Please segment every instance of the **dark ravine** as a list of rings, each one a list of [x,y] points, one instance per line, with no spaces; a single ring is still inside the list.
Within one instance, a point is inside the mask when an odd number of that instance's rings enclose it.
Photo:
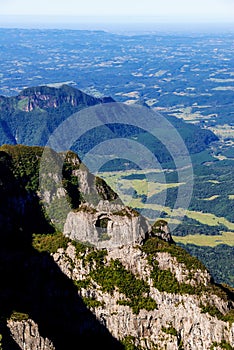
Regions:
[[[63,161],[62,179],[50,170],[48,177],[52,185],[50,194],[38,183],[40,161],[44,149],[40,147],[14,146],[5,145],[0,148],[0,232],[1,236],[0,257],[0,273],[1,277],[0,292],[0,329],[3,350],[63,350],[80,348],[125,349],[217,350],[234,348],[234,300],[233,291],[227,286],[214,284],[211,275],[201,263],[175,244],[171,239],[167,224],[162,220],[150,226],[145,219],[143,227],[138,213],[124,206],[113,191],[103,182],[94,177],[82,163],[77,155],[71,151],[53,156],[56,161]],[[98,242],[101,246],[78,242],[88,237],[90,224],[95,216]],[[88,232],[74,231],[73,237],[64,229],[71,224],[70,219],[71,214],[79,224],[80,214]],[[119,245],[115,244],[111,235],[115,226],[119,227],[118,232],[124,232],[126,239]],[[63,208],[64,198],[70,206]],[[43,198],[46,209],[40,204]],[[134,229],[136,235],[131,235]]]

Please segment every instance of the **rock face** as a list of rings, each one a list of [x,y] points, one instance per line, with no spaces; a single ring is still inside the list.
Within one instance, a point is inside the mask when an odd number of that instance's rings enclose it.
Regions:
[[[101,345],[102,350],[132,349],[147,350],[163,349],[168,350],[217,350],[234,348],[234,293],[229,287],[215,285],[210,274],[198,260],[192,257],[172,241],[169,228],[165,221],[159,220],[152,226],[134,210],[124,206],[113,191],[100,179],[91,174],[80,161],[77,155],[72,152],[56,155],[57,164],[63,163],[63,171],[52,173],[50,167],[44,177],[49,188],[38,187],[38,165],[43,149],[18,146],[6,146],[0,148],[0,192],[2,201],[0,205],[1,230],[0,263],[1,280],[0,289],[0,332],[3,336],[3,350],[16,350],[5,343],[9,332],[16,345],[23,350],[65,350],[72,348],[71,342],[77,339],[96,340],[83,348],[92,349]],[[16,309],[16,313],[26,313],[28,318],[17,320],[11,318],[12,312]],[[62,216],[63,232],[57,232],[53,226]],[[47,206],[47,213],[52,213],[50,217],[46,216],[40,205],[41,198]],[[69,204],[64,210],[64,201]]]
[[[180,285],[184,284],[193,287],[193,293],[178,292],[170,292],[156,285],[153,274],[154,268],[149,259],[149,255],[138,245],[131,244],[109,250],[105,255],[102,267],[96,259],[92,259],[98,251],[88,247],[80,252],[71,241],[66,248],[59,248],[56,253],[51,254],[55,262],[60,268],[63,274],[77,285],[77,292],[87,304],[90,310],[101,324],[105,326],[114,337],[123,343],[122,350],[131,348],[152,350],[156,349],[175,350],[213,350],[234,349],[234,323],[227,317],[234,308],[234,302],[213,288],[211,277],[207,271],[196,266],[191,270],[184,264],[178,262],[177,258],[169,253],[161,252],[156,253],[154,261],[158,264],[159,271],[172,274]],[[8,326],[13,338],[22,350],[56,350],[51,341],[46,338],[42,338],[35,322],[29,319],[24,321],[8,321]],[[131,286],[121,287],[127,282],[126,277],[133,276],[137,282],[143,281],[147,287],[143,291],[139,288],[132,295],[127,292]],[[117,269],[112,271],[113,279],[107,269],[114,265]],[[105,287],[109,278],[109,284],[114,283],[115,287],[109,289]],[[97,277],[102,270],[104,274],[104,279]],[[117,272],[121,266],[121,277],[120,281]],[[151,305],[143,303],[144,299],[150,301]],[[131,283],[135,283],[133,278]],[[171,283],[169,279],[166,283]]]
[[[21,109],[27,112],[29,112],[37,108],[43,108],[41,109],[52,108],[58,108],[64,104],[68,104],[74,107],[85,106],[91,106],[100,103],[113,102],[113,99],[109,97],[100,98],[96,98],[92,96],[86,94],[78,89],[75,89],[67,85],[62,85],[58,88],[46,86],[42,86],[31,88],[24,89],[17,97],[18,101],[24,101],[25,104],[21,103]]]
[[[141,243],[145,238],[146,232],[149,232],[150,226],[144,218],[134,211],[121,205],[113,205],[105,203],[99,203],[97,209],[87,206],[83,206],[76,212],[70,212],[67,217],[64,227],[64,234],[71,239],[82,242],[87,242],[99,248],[114,248],[132,243]]]
[[[126,245],[109,251],[105,258],[105,266],[111,265],[115,261],[120,262],[126,270],[130,272],[137,278],[143,279],[149,287],[148,297],[155,301],[157,306],[151,310],[146,310],[143,305],[136,313],[130,305],[121,304],[120,300],[124,300],[126,296],[120,288],[116,288],[110,293],[104,290],[102,285],[94,279],[88,288],[83,286],[79,291],[83,298],[88,298],[99,303],[97,307],[90,307],[97,317],[118,340],[130,339],[137,349],[166,349],[177,350],[181,349],[192,350],[222,349],[221,344],[225,344],[231,349],[234,345],[234,323],[225,321],[209,312],[209,307],[205,310],[203,305],[216,309],[218,316],[226,314],[234,307],[234,303],[223,298],[211,291],[211,277],[205,269],[195,268],[190,270],[169,253],[159,252],[155,255],[160,271],[170,271],[178,283],[183,283],[194,287],[194,293],[172,293],[156,288],[152,276],[153,269],[149,262],[147,255],[138,245]],[[92,267],[84,262],[89,253],[87,249],[86,254],[79,257],[74,246],[70,243],[66,250],[60,249],[53,257],[56,262],[67,276],[78,283],[92,276]],[[195,291],[204,288],[202,294]],[[72,260],[73,268],[70,266]]]
[[[28,319],[30,320],[18,321],[8,320],[8,326],[14,339],[21,349],[26,350],[55,350],[55,348],[52,343],[51,341],[46,338],[45,339],[41,337],[38,329],[38,325],[32,320]]]
[[[142,243],[146,236],[146,234],[152,229],[147,220],[134,210],[123,205],[117,195],[102,179],[91,174],[85,166],[81,162],[77,155],[72,152],[67,152],[65,163],[74,168],[69,175],[72,180],[76,179],[77,187],[70,191],[67,185],[67,192],[63,186],[63,180],[59,171],[55,174],[50,171],[42,174],[43,182],[41,182],[40,196],[47,207],[47,213],[54,212],[50,216],[52,221],[56,224],[58,222],[64,234],[71,239],[93,245],[99,248],[106,248],[111,249],[123,245],[133,243]],[[58,200],[61,207],[67,206],[67,211],[64,215],[64,220],[61,222],[61,213],[57,219],[53,209],[54,203],[58,206]],[[75,208],[68,207],[67,196],[68,194],[72,200],[75,197],[79,197],[75,204]],[[51,164],[55,157],[52,153]],[[165,228],[161,232],[167,235]],[[43,167],[47,169],[46,163]],[[53,187],[53,192],[49,189]],[[74,197],[76,191],[77,195]]]
[[[167,242],[172,242],[172,238],[171,235],[170,230],[166,221],[161,219],[159,219],[152,225],[151,230],[151,236],[160,237]]]

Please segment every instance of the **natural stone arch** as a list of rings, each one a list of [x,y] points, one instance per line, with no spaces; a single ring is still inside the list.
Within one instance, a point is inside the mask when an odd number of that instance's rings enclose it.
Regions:
[[[112,221],[107,215],[101,215],[96,219],[95,223],[95,227],[98,233],[99,241],[102,241],[111,239],[111,236],[107,233],[110,233],[110,231],[109,227],[112,226],[109,224],[113,222]]]

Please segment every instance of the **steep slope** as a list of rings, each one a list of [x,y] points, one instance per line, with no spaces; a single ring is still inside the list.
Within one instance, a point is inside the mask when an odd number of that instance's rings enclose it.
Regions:
[[[234,292],[227,286],[215,285],[209,273],[202,264],[179,247],[171,240],[166,221],[160,220],[151,226],[134,211],[122,205],[117,196],[102,180],[95,178],[81,162],[78,156],[72,152],[57,154],[49,149],[51,155],[55,165],[43,174],[47,174],[50,191],[39,183],[40,164],[44,150],[42,147],[7,146],[0,147],[0,193],[1,197],[0,210],[1,217],[0,274],[1,279],[0,292],[0,329],[3,350],[53,350],[80,348],[81,341],[86,349],[136,349],[207,350],[234,349]],[[56,166],[62,163],[63,169],[59,176]],[[90,238],[90,223],[93,223],[93,234]],[[74,226],[72,231],[66,229],[73,222]],[[64,207],[64,197],[69,205]],[[115,242],[123,236],[124,240]],[[115,224],[118,228],[115,234]]]
[[[98,250],[81,246],[68,240],[66,246],[58,249],[56,253],[50,249],[51,243],[46,242],[45,237],[41,236],[34,241],[35,247],[40,251],[50,251],[54,260],[65,274],[73,281],[86,304],[103,324],[109,329],[112,334],[123,343],[126,349],[188,349],[192,350],[223,349],[233,349],[234,343],[233,333],[234,329],[234,303],[233,294],[228,288],[214,285],[211,277],[202,264],[175,245],[167,243],[159,238],[150,238],[142,245],[129,245],[109,250]]]
[[[46,145],[49,137],[58,126],[65,120],[73,114],[85,108],[104,103],[115,102],[111,97],[98,98],[92,97],[77,89],[63,84],[60,88],[45,86],[34,87],[23,90],[18,96],[8,98],[0,96],[0,145],[10,144],[38,145],[42,146]],[[173,161],[165,146],[151,135],[136,127],[119,125],[113,125],[108,127],[91,130],[80,138],[73,146],[72,150],[80,155],[85,154],[93,147],[111,137],[128,138],[133,138],[147,147],[155,154],[161,163]],[[199,127],[195,125],[185,123],[184,121],[171,116],[164,115],[181,135],[188,149],[191,154],[200,152],[207,148],[210,143],[217,140],[217,137],[210,131]]]
[[[64,349],[71,348],[75,343],[84,341],[90,349],[95,345],[100,346],[105,344],[103,348],[110,349],[120,349],[119,343],[110,333],[96,318],[86,306],[80,297],[73,283],[63,274],[48,253],[37,253],[32,244],[33,234],[37,235],[41,233],[55,234],[57,225],[62,224],[66,211],[78,205],[82,202],[80,187],[74,185],[74,178],[70,170],[76,171],[80,162],[78,156],[70,152],[57,155],[53,153],[56,166],[56,161],[64,163],[62,178],[64,186],[61,187],[60,180],[56,175],[56,168],[52,168],[54,172],[50,173],[51,179],[55,179],[53,191],[49,197],[53,212],[51,219],[42,204],[39,189],[39,171],[43,148],[39,147],[13,146],[6,145],[0,148],[0,233],[1,237],[0,254],[0,277],[1,281],[0,292],[0,331],[3,349],[44,349],[51,348],[51,341],[56,349]],[[95,177],[83,166],[82,172],[93,181],[89,188],[92,199],[114,200],[117,196],[107,185],[99,181],[96,187]],[[16,322],[18,330],[11,333],[11,322]],[[66,201],[59,202],[61,195],[66,197]],[[63,240],[59,239],[57,243],[63,246]],[[8,328],[6,320],[11,320]],[[64,207],[64,202],[70,205]],[[21,341],[20,348],[17,343]],[[28,320],[29,316],[33,321]]]
[[[22,91],[18,96],[8,98],[4,97],[0,97],[0,114],[1,118],[0,131],[0,145],[6,143],[11,144],[15,143],[29,145],[45,145],[50,135],[59,124],[74,113],[82,109],[102,103],[113,102],[112,98],[97,98],[90,96],[79,90],[63,84],[60,88],[56,88],[47,86],[43,86],[28,88]]]

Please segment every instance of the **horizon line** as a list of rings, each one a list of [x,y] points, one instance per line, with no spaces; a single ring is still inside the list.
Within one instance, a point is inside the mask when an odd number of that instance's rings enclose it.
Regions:
[[[63,16],[65,15],[55,15],[47,14],[49,15],[37,14],[0,14],[0,19],[11,19],[15,18],[28,19],[38,19],[42,20],[49,19],[65,20],[69,19],[78,20],[76,19],[83,20],[89,20],[87,21],[96,19],[97,23],[102,23],[102,20],[105,20],[104,23],[108,23],[113,20],[121,20],[120,24],[124,20],[128,20],[127,24],[128,23],[132,24],[145,23],[154,24],[154,22],[149,22],[149,20],[159,20],[166,23],[169,21],[173,24],[180,24],[182,20],[184,24],[185,23],[195,23],[220,24],[233,24],[233,19],[229,18],[223,18],[217,17],[213,18],[205,16],[200,17],[184,16],[177,16],[177,17],[161,15],[158,16],[154,15],[134,16],[130,15],[104,15],[100,16],[94,15],[72,15],[74,14]],[[109,22],[106,22],[107,18]]]

